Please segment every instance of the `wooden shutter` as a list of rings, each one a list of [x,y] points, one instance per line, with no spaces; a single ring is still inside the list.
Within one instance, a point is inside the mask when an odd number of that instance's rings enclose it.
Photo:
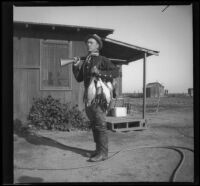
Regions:
[[[63,58],[69,58],[69,51],[70,47],[69,42],[57,41],[42,41],[41,44],[41,71],[40,75],[41,89],[44,90],[71,90],[72,84],[71,82],[72,76],[71,64],[61,67],[60,63],[60,59]]]

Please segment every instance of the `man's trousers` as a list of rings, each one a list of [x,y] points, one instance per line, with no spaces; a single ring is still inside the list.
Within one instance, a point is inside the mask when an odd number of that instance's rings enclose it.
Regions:
[[[86,105],[85,108],[87,116],[89,119],[91,123],[92,130],[94,139],[94,141],[96,144],[96,150],[98,154],[100,153],[104,155],[108,155],[108,138],[107,131],[106,118],[106,114],[101,108],[98,104],[93,104],[89,106]]]

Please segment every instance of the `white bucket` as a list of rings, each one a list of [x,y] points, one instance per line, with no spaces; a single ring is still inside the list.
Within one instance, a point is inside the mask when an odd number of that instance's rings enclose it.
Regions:
[[[112,109],[112,114],[111,112],[112,116],[117,117],[123,117],[127,116],[127,108],[125,107],[116,107]]]

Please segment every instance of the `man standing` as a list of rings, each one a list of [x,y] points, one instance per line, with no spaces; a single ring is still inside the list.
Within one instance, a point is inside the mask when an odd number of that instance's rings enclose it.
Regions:
[[[84,81],[85,92],[84,95],[87,94],[87,90],[89,86],[92,77],[96,77],[100,78],[105,82],[111,81],[115,78],[118,77],[119,73],[118,69],[110,60],[105,57],[100,55],[99,52],[103,46],[101,38],[98,35],[94,34],[90,35],[86,38],[86,43],[88,51],[88,54],[85,61],[81,65],[80,58],[75,58],[76,60],[73,66],[73,72],[75,77],[78,82]],[[104,160],[108,158],[108,139],[106,121],[106,111],[102,108],[100,104],[96,103],[93,103],[89,105],[86,104],[86,98],[85,101],[85,107],[86,113],[91,123],[94,140],[96,144],[96,150],[92,153],[89,154],[90,159],[88,160],[95,162]]]

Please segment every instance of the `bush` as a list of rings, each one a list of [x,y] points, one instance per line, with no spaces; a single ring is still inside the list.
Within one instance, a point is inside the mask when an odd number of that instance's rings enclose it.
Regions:
[[[14,125],[13,129],[14,133],[20,136],[24,136],[29,135],[34,133],[34,131],[29,125],[25,124],[20,120],[16,118],[14,121]]]
[[[38,129],[56,130],[67,131],[75,129],[83,130],[87,130],[90,128],[87,123],[85,118],[80,110],[78,110],[77,106],[73,106],[72,108],[70,103],[66,103],[66,104],[61,103],[59,99],[55,99],[51,96],[49,95],[48,97],[42,98],[33,98],[33,104],[30,109],[27,119],[30,121],[31,125],[33,125]]]

